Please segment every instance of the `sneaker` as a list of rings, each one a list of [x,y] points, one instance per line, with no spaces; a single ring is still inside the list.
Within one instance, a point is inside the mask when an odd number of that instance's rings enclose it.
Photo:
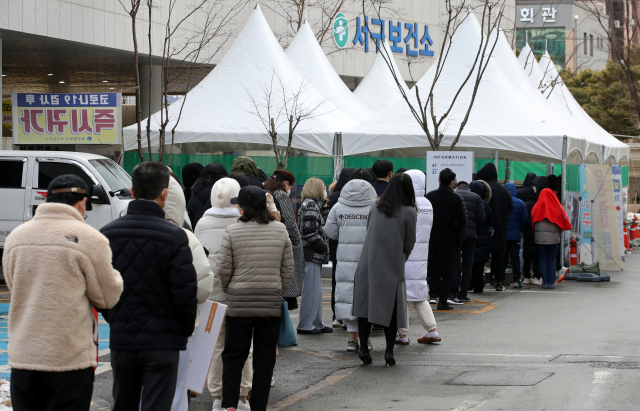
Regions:
[[[334,319],[332,323],[332,327],[335,328],[337,328],[342,326],[342,322],[340,320]]]
[[[447,303],[438,303],[437,307],[437,311],[453,310],[453,307]]]
[[[347,351],[359,351],[360,347],[357,341],[348,341],[347,347]]]
[[[462,305],[463,303],[456,297],[452,297],[446,300],[448,304],[457,305]]]
[[[515,281],[514,284],[513,288],[516,289],[521,289],[522,287],[522,282],[518,281]]]
[[[326,326],[319,330],[322,333],[331,333],[333,332],[333,328]]]
[[[531,278],[524,278],[522,282],[522,284],[533,284],[533,282]]]
[[[374,348],[372,344],[370,338],[367,343],[368,349],[370,351],[374,351]]]
[[[541,286],[542,284],[542,279],[536,279],[538,278],[534,279],[533,278],[532,283],[534,285]]]
[[[274,387],[276,386],[275,380],[275,377],[272,377],[271,381],[271,385],[269,386]]]
[[[230,408],[226,408],[222,410],[224,411],[237,411],[236,408],[232,407]]]
[[[555,284],[551,284],[546,287],[549,289],[555,289],[556,287],[556,285]]]
[[[459,301],[464,303],[465,302],[469,302],[471,301],[469,297],[468,299],[468,296],[459,296],[458,299]]]
[[[249,402],[244,403],[241,401],[239,401],[238,404],[237,409],[238,411],[243,410],[247,411],[248,410],[250,411],[251,409]]]
[[[320,334],[322,331],[318,329],[306,330],[297,329],[297,334],[303,335],[308,334]],[[327,328],[329,327],[324,327]]]
[[[347,328],[347,326],[346,322],[343,322],[340,327],[344,330],[348,329]]]
[[[212,411],[222,411],[222,406],[221,408],[222,401],[220,400],[216,400],[213,402],[213,406]]]
[[[437,304],[437,299],[433,297],[431,297],[429,301],[430,304]]]
[[[495,290],[498,291],[505,291],[505,287],[502,285],[498,283],[497,285],[496,283]]]

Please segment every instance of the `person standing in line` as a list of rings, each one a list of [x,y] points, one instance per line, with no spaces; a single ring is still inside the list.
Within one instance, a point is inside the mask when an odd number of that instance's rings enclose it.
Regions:
[[[556,275],[556,255],[558,246],[561,241],[561,236],[564,230],[571,230],[571,223],[555,192],[550,189],[543,189],[539,196],[538,200],[532,210],[532,221],[536,244],[539,250],[540,266],[540,273],[542,277],[542,289],[555,289]]]
[[[320,179],[313,177],[307,180],[302,190],[302,201],[298,221],[300,233],[302,238],[306,272],[304,282],[301,303],[299,322],[297,329],[297,334],[309,334],[332,333],[333,329],[325,325],[322,320],[322,300],[323,296],[321,271],[322,265],[328,262],[329,252],[328,244],[324,231],[325,219],[322,208],[326,209],[324,195],[324,183]]]
[[[372,168],[373,172],[377,178],[377,181],[374,181],[373,186],[377,193],[379,197],[384,193],[388,186],[391,178],[393,177],[393,164],[388,160],[384,159],[380,159],[374,163]]]
[[[491,257],[491,237],[493,234],[493,215],[489,203],[491,196],[491,188],[484,180],[471,181],[469,186],[471,191],[482,198],[482,203],[485,216],[485,220],[476,222],[477,241],[475,247],[473,259],[471,282],[470,288],[472,287],[474,293],[482,293],[484,288],[484,264],[489,261]]]
[[[535,173],[527,173],[525,178],[521,187],[517,189],[517,197],[521,200],[526,203],[528,201],[532,199],[536,196],[536,192],[535,188],[534,181],[537,176]]]
[[[484,224],[486,217],[482,199],[481,197],[470,190],[469,186],[466,182],[462,181],[457,184],[456,193],[462,197],[465,203],[467,214],[467,223],[465,237],[461,249],[461,258],[456,258],[456,266],[454,276],[453,293],[449,302],[469,302],[468,291],[471,287],[472,269],[474,261],[475,248],[478,236],[477,228],[480,224]]]
[[[367,224],[367,232],[356,270],[354,280],[353,316],[357,317],[360,341],[359,357],[365,366],[372,362],[368,347],[368,342],[372,324],[383,326],[386,341],[385,362],[388,367],[396,364],[393,354],[394,345],[398,328],[407,328],[407,294],[405,276],[405,263],[412,251],[416,242],[416,228],[417,218],[415,194],[411,177],[403,173],[392,177],[388,188],[370,209]]]
[[[507,189],[498,182],[498,173],[494,163],[487,163],[477,174],[477,179],[482,180],[489,184],[491,191],[491,200],[488,205],[491,207],[494,220],[493,223],[494,234],[491,238],[491,273],[494,278],[496,291],[504,291],[505,287],[503,285],[505,274],[504,256],[506,248],[506,242],[508,219],[513,207],[512,199]]]
[[[371,205],[378,196],[369,181],[370,177],[365,170],[359,169],[353,173],[361,172],[366,178],[353,178],[343,187],[338,203],[330,211],[325,228],[326,235],[331,239],[338,241],[337,256],[338,263],[336,273],[336,319],[346,322],[349,338],[347,344],[347,351],[359,351],[359,346],[357,338],[358,326],[357,318],[352,315],[353,297],[353,285],[356,268],[359,260],[367,229],[367,221]],[[374,348],[369,344],[369,351]]]
[[[185,199],[188,205],[192,195],[192,187],[193,185],[204,169],[203,165],[199,163],[190,163],[183,166],[181,173],[182,177],[182,182],[184,186],[184,191]]]
[[[258,168],[255,162],[252,158],[245,156],[239,156],[232,162],[231,171],[232,173],[235,172],[241,173],[246,175],[249,181],[249,185],[253,185],[262,188],[263,186],[262,182],[260,181]]]
[[[233,410],[238,405],[244,367],[253,341],[253,368],[252,393],[249,402],[252,411],[266,411],[274,368],[276,361],[276,351],[280,328],[280,318],[282,314],[282,294],[287,290],[294,271],[294,263],[291,243],[285,225],[275,221],[267,209],[267,191],[255,186],[247,186],[239,191],[238,196],[231,199],[229,203],[237,205],[241,216],[238,223],[230,225],[226,228],[216,259],[216,270],[214,274],[218,277],[221,290],[226,293],[227,304],[225,345],[222,355],[223,366],[222,383],[222,409]]]
[[[213,185],[221,178],[226,177],[228,173],[224,166],[220,163],[217,162],[207,165],[204,169],[193,185],[191,189],[192,196],[187,205],[188,216],[191,223],[192,227],[196,227],[199,220],[208,208],[207,203],[209,199]]]
[[[211,200],[212,207],[206,211],[196,228],[195,234],[207,251],[209,264],[213,272],[216,272],[216,259],[227,227],[238,222],[240,215],[238,208],[230,203],[231,198],[237,197],[241,188],[239,183],[235,180],[230,178],[222,178],[212,187]],[[213,398],[213,411],[222,411],[222,383],[223,373],[222,352],[224,351],[226,334],[226,320],[224,318],[216,344],[207,380],[207,386]],[[253,369],[252,364],[252,351],[251,349],[243,367],[239,395],[238,410],[250,410],[249,406],[246,398],[252,386]],[[209,299],[218,303],[226,304],[227,295],[222,291],[218,275],[214,279],[213,290]]]
[[[113,371],[113,411],[170,411],[175,393],[180,352],[186,349],[188,338],[193,334],[197,313],[197,277],[187,234],[182,228],[165,220],[164,209],[169,191],[170,169],[160,162],[142,162],[133,169],[131,194],[135,199],[128,204],[127,214],[102,228],[101,232],[108,238],[113,255],[113,266],[123,274],[124,290],[118,304],[103,314],[110,327],[111,364]]]
[[[535,238],[532,224],[527,224],[523,230],[524,243],[523,250],[523,275],[524,277],[523,284],[531,284],[540,286],[542,281],[539,269],[540,267],[538,248],[535,242]],[[535,194],[533,198],[525,203],[530,222],[531,220],[531,212],[537,201],[539,195],[544,189],[549,187],[547,176],[539,176],[534,179],[534,190]]]
[[[12,408],[17,411],[61,410],[86,411],[90,406],[94,380],[94,369],[97,365],[97,325],[92,308],[105,309],[113,307],[118,301],[123,289],[122,276],[111,266],[111,252],[107,239],[95,229],[84,222],[87,210],[91,210],[90,191],[85,181],[74,175],[62,175],[53,179],[48,187],[45,203],[39,206],[33,219],[17,227],[6,238],[2,260],[4,278],[11,295],[8,335],[11,341],[8,347],[11,376],[10,385]]]
[[[512,196],[513,208],[509,216],[507,228],[506,247],[504,262],[505,268],[507,264],[510,256],[513,274],[514,288],[518,289],[522,288],[520,260],[520,248],[523,228],[527,226],[530,220],[525,203],[517,197],[517,192],[515,184],[511,183],[505,183],[505,186]]]
[[[406,173],[411,179],[415,193],[417,212],[416,241],[415,245],[405,264],[405,270],[407,293],[407,301],[412,303],[417,313],[423,327],[428,333],[422,337],[418,338],[418,343],[429,343],[440,342],[441,338],[437,332],[435,318],[429,302],[429,290],[427,282],[427,275],[429,243],[433,221],[433,211],[430,201],[424,197],[426,189],[426,181],[425,174],[419,170],[408,170],[398,174]],[[408,345],[410,341],[408,335],[409,314],[407,310],[406,316],[407,320],[407,327],[399,328],[395,343],[399,345]]]
[[[335,318],[335,294],[336,282],[337,252],[338,242],[329,238],[328,242],[330,254],[330,259],[332,266],[332,283],[331,302],[331,306],[333,317],[332,316],[333,321],[332,325],[334,328],[339,327],[346,328],[346,324]],[[356,169],[352,168],[343,168],[340,173],[338,179],[335,183],[333,190],[329,194],[327,200],[327,206],[330,211],[338,202],[342,188],[350,180],[350,174]]]
[[[197,279],[197,296],[198,304],[202,304],[208,300],[211,294],[213,287],[213,276],[204,248],[198,240],[194,233],[184,227],[186,211],[186,203],[183,192],[177,179],[173,173],[169,185],[169,190],[164,208],[165,214],[165,220],[173,223],[182,228],[187,235],[193,259],[193,265],[196,271]],[[191,338],[188,339],[186,350],[180,352],[179,356],[178,373],[176,388],[171,411],[187,411],[189,406],[188,389],[188,381],[191,347]],[[197,317],[195,328],[197,328],[198,319]]]
[[[430,201],[433,208],[433,223],[429,245],[428,270],[429,277],[436,281],[430,283],[431,288],[439,279],[440,283],[437,310],[453,310],[448,301],[456,259],[460,257],[460,246],[464,240],[466,231],[467,217],[463,198],[452,190],[456,175],[451,169],[445,168],[439,173],[439,189],[427,193],[426,198]]]
[[[305,261],[303,251],[301,238],[297,222],[290,198],[290,191],[295,182],[295,178],[293,174],[286,170],[279,169],[274,171],[273,176],[264,182],[264,188],[272,193],[276,206],[282,217],[281,221],[287,229],[292,244],[295,266],[294,275],[292,279],[288,290],[285,291],[284,296],[288,303],[289,310],[298,309],[297,298],[301,295],[303,283],[305,275]]]

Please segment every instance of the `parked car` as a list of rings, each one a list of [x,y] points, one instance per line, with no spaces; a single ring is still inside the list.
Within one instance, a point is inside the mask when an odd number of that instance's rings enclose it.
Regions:
[[[33,217],[37,207],[45,201],[48,185],[58,175],[73,174],[82,178],[91,188],[91,199],[93,210],[87,212],[87,223],[98,229],[125,214],[128,202],[132,200],[130,189],[132,184],[131,178],[123,168],[111,159],[95,154],[72,152],[17,151],[0,151],[0,257],[6,238],[13,229]]]

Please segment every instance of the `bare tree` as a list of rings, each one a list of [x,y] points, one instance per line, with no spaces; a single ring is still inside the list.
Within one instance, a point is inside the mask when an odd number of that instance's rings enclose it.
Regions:
[[[637,45],[639,33],[638,9],[640,5],[637,0],[582,0],[591,15],[597,22],[609,43],[611,58],[613,62],[619,65],[623,72],[626,85],[637,114],[637,119],[640,119],[640,99],[638,92],[637,62],[634,58],[633,50]]]
[[[137,15],[142,0],[130,0],[130,8],[128,8],[123,4],[122,0],[118,0],[122,6],[127,12],[131,18],[132,24],[132,30],[134,50],[135,89],[136,91],[136,122],[138,126],[137,135],[137,143],[138,153],[141,161],[146,161],[142,149],[141,113],[140,100],[140,80],[138,62],[138,48],[136,26]],[[150,151],[148,155],[152,155]]]
[[[256,97],[247,89],[248,96],[252,109],[247,112],[258,117],[272,141],[272,145],[278,169],[286,169],[291,153],[291,146],[293,138],[301,123],[307,120],[327,114],[331,111],[323,111],[322,107],[326,104],[326,99],[310,102],[306,92],[310,84],[305,81],[296,86],[284,83],[278,75],[274,73],[269,84],[262,84],[262,95]],[[277,130],[287,124],[288,132],[285,140],[280,136]]]
[[[365,21],[368,33],[376,47],[377,52],[381,53],[395,81],[402,96],[413,116],[427,136],[430,148],[435,151],[439,150],[444,136],[444,130],[447,125],[446,121],[451,113],[455,104],[466,85],[471,81],[473,88],[470,101],[463,119],[452,143],[448,148],[452,151],[456,145],[467,122],[475,101],[478,89],[498,40],[497,35],[493,41],[489,41],[490,34],[499,28],[504,12],[505,0],[481,0],[477,11],[482,11],[481,28],[481,40],[475,55],[473,65],[468,69],[468,73],[455,92],[446,103],[444,113],[435,113],[434,90],[444,70],[452,44],[452,39],[460,26],[469,17],[467,12],[471,12],[469,1],[463,0],[456,2],[452,0],[445,0],[445,11],[446,23],[443,32],[443,41],[436,65],[434,79],[426,96],[420,94],[419,85],[414,86],[416,100],[414,101],[401,84],[402,80],[399,74],[395,72],[392,62],[393,57],[385,47],[381,47],[375,37],[373,32]],[[363,13],[366,11],[367,4],[372,5],[379,18],[381,18],[380,10],[386,0],[362,0]]]

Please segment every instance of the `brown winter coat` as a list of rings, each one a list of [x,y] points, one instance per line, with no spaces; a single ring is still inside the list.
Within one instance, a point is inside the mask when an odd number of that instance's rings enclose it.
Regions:
[[[97,366],[97,329],[92,308],[109,309],[117,303],[123,289],[123,281],[118,271],[114,270],[111,264],[112,255],[108,240],[98,231],[85,223],[79,212],[74,208],[64,204],[46,203],[39,206],[34,218],[15,229],[6,240],[3,258],[4,277],[12,294],[9,318],[9,366],[19,369],[58,372],[76,370]]]
[[[294,264],[291,241],[284,224],[275,221],[268,224],[259,224],[254,221],[232,224],[226,230],[217,256],[216,273],[223,291],[227,293],[227,316],[236,317],[281,317],[282,294],[288,289],[294,270]]]

